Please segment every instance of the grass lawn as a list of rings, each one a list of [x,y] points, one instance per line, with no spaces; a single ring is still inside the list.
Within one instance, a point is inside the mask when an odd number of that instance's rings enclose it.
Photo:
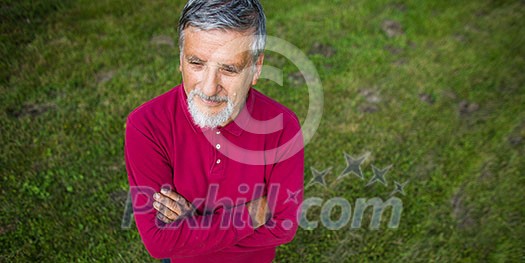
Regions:
[[[323,85],[324,107],[320,126],[305,150],[305,184],[312,179],[311,167],[320,171],[331,168],[325,177],[327,185],[308,184],[304,198],[320,197],[324,202],[336,197],[348,200],[353,209],[358,198],[399,198],[404,206],[398,229],[387,228],[389,209],[385,214],[378,230],[369,229],[370,210],[360,228],[351,228],[350,224],[338,230],[331,230],[321,224],[315,229],[299,229],[294,241],[279,248],[276,262],[420,262],[523,262],[525,258],[525,173],[525,2],[506,0],[322,1],[262,1],[268,20],[268,34],[288,41],[304,52],[315,65]],[[0,3],[0,133],[2,149],[0,153],[0,262],[69,262],[73,261],[154,262],[143,246],[135,226],[128,229],[121,228],[128,186],[123,154],[124,126],[127,114],[142,103],[180,83],[176,25],[184,1],[133,1],[41,0],[36,4],[28,0],[5,0]],[[266,63],[284,71],[284,85],[263,79],[257,88],[295,111],[302,121],[306,119],[309,103],[308,90],[295,64],[276,53],[268,52]],[[354,157],[370,153],[362,165],[365,181],[353,175],[337,179],[346,166],[344,152]],[[380,169],[392,165],[385,177],[388,184],[366,184],[374,176],[372,165]],[[308,209],[307,219],[320,221],[321,207]],[[394,192],[395,182],[406,183],[404,193]],[[331,218],[335,221],[342,212],[336,207]]]

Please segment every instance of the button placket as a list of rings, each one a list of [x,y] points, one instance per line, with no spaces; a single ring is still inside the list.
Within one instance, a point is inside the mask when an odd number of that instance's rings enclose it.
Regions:
[[[222,178],[223,176],[225,164],[224,163],[224,157],[220,150],[222,146],[221,145],[221,135],[220,137],[221,131],[216,129],[215,134],[216,134],[213,139],[212,142],[215,148],[214,153],[215,162],[213,165],[212,170],[210,175],[215,179]]]

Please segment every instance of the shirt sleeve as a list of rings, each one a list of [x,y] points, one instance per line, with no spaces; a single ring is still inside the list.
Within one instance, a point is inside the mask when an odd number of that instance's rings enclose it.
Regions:
[[[254,233],[248,210],[244,204],[228,209],[218,209],[215,214],[205,215],[198,215],[168,224],[164,224],[156,218],[156,210],[152,207],[153,201],[152,195],[160,190],[161,186],[168,184],[172,187],[172,176],[173,172],[166,151],[157,141],[154,135],[144,129],[140,129],[128,118],[126,127],[125,148],[125,157],[131,193],[134,216],[139,233],[146,248],[151,255],[156,258],[166,258],[180,256],[192,256],[215,252],[233,246],[241,240]],[[224,224],[225,219],[234,223]]]
[[[303,199],[304,186],[304,148],[303,139],[298,121],[296,120],[283,132],[278,149],[275,154],[274,158],[277,158],[277,162],[273,165],[271,173],[267,183],[268,204],[272,215],[268,223],[256,229],[254,234],[250,235],[236,243],[234,247],[227,250],[230,251],[245,251],[262,249],[270,247],[275,247],[292,241],[297,230],[298,226],[298,217]]]

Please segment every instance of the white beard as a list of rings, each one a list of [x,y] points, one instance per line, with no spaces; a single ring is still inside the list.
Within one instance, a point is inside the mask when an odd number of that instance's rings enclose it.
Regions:
[[[234,106],[233,102],[230,98],[226,97],[216,96],[208,96],[203,93],[199,90],[195,89],[188,94],[188,109],[193,119],[194,123],[198,126],[202,128],[215,128],[226,122],[230,117],[232,115]],[[197,95],[204,100],[208,100],[218,102],[224,101],[227,102],[226,107],[217,113],[213,114],[204,113],[199,109],[194,100]]]

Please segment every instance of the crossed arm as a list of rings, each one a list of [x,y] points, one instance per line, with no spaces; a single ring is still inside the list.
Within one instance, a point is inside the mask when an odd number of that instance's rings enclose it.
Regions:
[[[160,192],[155,193],[153,196],[154,199],[153,206],[157,212],[156,217],[166,224],[168,224],[178,220],[193,216],[195,211],[195,207],[181,195],[174,191],[169,190],[163,187]],[[265,224],[269,218],[267,202],[266,197],[261,197],[261,198],[248,202],[246,205],[248,209],[253,227],[257,228]]]

